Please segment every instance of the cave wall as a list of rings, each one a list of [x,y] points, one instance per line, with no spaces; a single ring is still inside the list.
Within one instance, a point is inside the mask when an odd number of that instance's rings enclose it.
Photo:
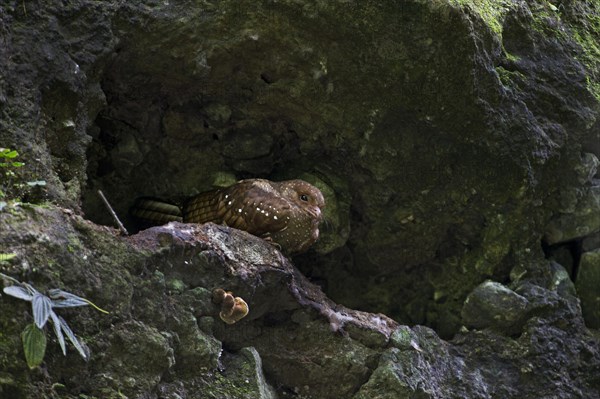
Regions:
[[[481,3],[470,2],[312,1],[211,2],[172,4],[150,1],[139,4],[76,1],[39,6],[17,1],[0,6],[3,37],[0,89],[0,145],[18,149],[27,164],[20,172],[24,180],[46,180],[45,189],[24,193],[29,202],[46,201],[71,210],[100,225],[113,225],[95,192],[101,188],[130,228],[127,210],[137,196],[148,195],[175,200],[246,177],[281,179],[301,177],[317,184],[327,196],[327,221],[314,251],[294,259],[294,263],[335,301],[355,309],[383,313],[402,323],[430,325],[442,338],[452,338],[464,324],[477,328],[489,327],[489,322],[472,319],[463,309],[464,300],[486,279],[509,285],[524,277],[543,285],[563,267],[571,278],[597,275],[598,221],[599,88],[597,6],[593,1]],[[595,285],[576,281],[588,326],[599,327]],[[506,330],[522,329],[521,320]]]
[[[94,191],[102,188],[123,216],[135,197],[146,195],[175,200],[239,179],[256,176],[277,179],[304,177],[334,194],[327,199],[331,206],[319,256],[296,261],[303,270],[321,282],[332,297],[352,307],[383,312],[406,322],[432,325],[450,336],[460,327],[459,309],[468,291],[489,276],[506,282],[512,264],[541,256],[542,233],[556,206],[546,199],[573,186],[577,168],[588,174],[581,145],[594,137],[597,101],[590,89],[584,61],[587,50],[563,30],[570,17],[545,8],[534,15],[526,2],[507,7],[497,21],[486,20],[477,9],[425,4],[419,2],[346,4],[275,2],[253,5],[224,2],[216,9],[199,7],[192,10],[169,7],[143,12],[134,6],[120,8],[111,26],[117,40],[99,78],[107,102],[87,132],[94,138],[89,148],[88,183],[83,194],[83,209],[90,219],[106,225],[112,223]]]

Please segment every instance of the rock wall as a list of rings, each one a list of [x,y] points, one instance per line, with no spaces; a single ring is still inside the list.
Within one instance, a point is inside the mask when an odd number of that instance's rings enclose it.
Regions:
[[[42,394],[109,396],[120,390],[127,397],[353,397],[489,397],[598,396],[598,340],[584,327],[600,328],[598,308],[600,199],[597,169],[600,151],[599,6],[593,1],[548,2],[390,1],[239,1],[179,4],[151,1],[138,4],[82,1],[37,5],[17,1],[0,6],[0,112],[0,147],[16,148],[26,165],[18,170],[18,179],[3,180],[0,216],[2,252],[17,255],[0,265],[0,271],[43,288],[64,287],[113,310],[108,319],[86,312],[69,314],[94,353],[89,364],[74,366],[57,351],[49,353],[43,372],[26,372],[17,337],[27,313],[4,295],[1,299],[2,321],[5,381],[0,388],[19,397]],[[291,261],[338,305],[334,305],[286,261],[284,271],[236,272],[246,249],[234,239],[226,249],[214,242],[215,226],[182,238],[184,226],[144,231],[130,239],[115,237],[110,218],[95,192],[101,188],[124,219],[135,197],[149,195],[177,201],[201,191],[246,177],[303,178],[321,187],[328,205],[321,239],[314,250]],[[218,287],[237,290],[250,301],[251,315],[232,327],[222,325],[208,293]],[[268,257],[263,263],[276,269],[281,261]],[[44,188],[17,183],[46,180]],[[246,379],[253,382],[247,393],[240,393]],[[17,198],[37,205],[18,205]],[[171,243],[157,248],[152,241]]]

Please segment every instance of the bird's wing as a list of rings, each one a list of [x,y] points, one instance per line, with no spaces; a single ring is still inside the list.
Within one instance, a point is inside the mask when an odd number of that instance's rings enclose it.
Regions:
[[[264,236],[268,234],[280,231],[288,226],[291,204],[270,186],[265,186],[262,181],[243,181],[228,188],[221,190],[220,195],[219,208],[217,212],[223,223],[231,227],[237,228],[258,236]]]
[[[212,222],[220,224],[221,223],[218,211],[219,190],[213,190],[211,191],[203,192],[189,199],[185,204],[183,208],[183,218],[185,223],[203,223]]]

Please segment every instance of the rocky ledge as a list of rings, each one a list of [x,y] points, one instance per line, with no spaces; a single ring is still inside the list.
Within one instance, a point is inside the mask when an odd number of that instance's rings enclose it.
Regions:
[[[11,246],[18,256],[2,267],[4,271],[30,270],[29,275],[39,289],[59,284],[110,311],[106,316],[89,309],[63,312],[74,332],[85,340],[92,353],[87,363],[71,352],[65,358],[51,339],[43,368],[29,372],[21,354],[20,329],[30,321],[29,306],[5,295],[1,301],[3,345],[1,392],[8,397],[86,397],[203,398],[258,398],[291,397],[315,398],[478,397],[549,397],[559,392],[562,397],[593,397],[597,392],[600,345],[583,325],[581,311],[572,284],[561,267],[555,265],[547,276],[539,276],[538,284],[516,278],[509,287],[489,282],[477,287],[464,303],[463,320],[466,327],[449,342],[440,339],[432,329],[418,326],[409,329],[382,315],[356,311],[335,304],[310,282],[271,244],[244,232],[213,224],[197,225],[174,223],[145,230],[130,237],[119,236],[114,229],[96,226],[65,210],[41,207],[16,208],[0,216],[0,239]],[[228,290],[248,303],[249,314],[234,324],[226,324],[219,316],[221,307],[214,303],[212,292],[216,287]]]
[[[598,172],[600,149],[600,4],[595,0],[435,0],[265,0],[249,1],[77,0],[35,3],[17,0],[0,2],[0,195],[0,272],[38,289],[36,315],[57,311],[91,353],[86,363],[68,343],[66,358],[50,324],[44,327],[48,347],[39,367],[29,370],[24,358],[21,331],[27,343],[44,341],[30,326],[50,319],[32,316],[32,305],[4,293],[0,299],[0,398],[319,398],[561,398],[599,398],[600,176]],[[153,196],[176,202],[207,189],[250,177],[278,180],[302,178],[321,188],[327,203],[320,239],[311,251],[290,260],[261,240],[221,226],[167,225],[120,237],[96,192],[101,188],[130,229],[127,211],[137,196]],[[103,314],[73,299],[65,304],[53,287],[84,297],[111,313]],[[9,293],[33,302],[30,295],[14,288]]]

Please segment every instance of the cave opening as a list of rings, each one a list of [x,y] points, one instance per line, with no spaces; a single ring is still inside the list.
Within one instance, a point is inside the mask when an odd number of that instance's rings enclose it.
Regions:
[[[379,117],[375,112],[358,115],[365,124],[359,127],[353,119],[341,122],[340,111],[345,115],[363,104],[350,97],[328,105],[334,112],[326,112],[317,101],[328,94],[320,76],[304,76],[303,70],[313,68],[309,59],[292,67],[273,64],[273,49],[265,47],[266,57],[257,57],[255,42],[250,50],[243,42],[237,51],[200,56],[185,69],[180,55],[160,56],[161,52],[122,45],[102,74],[101,85],[107,102],[88,131],[92,139],[87,155],[87,186],[82,195],[82,207],[87,218],[97,224],[114,225],[96,191],[102,190],[131,233],[138,229],[127,213],[137,196],[150,196],[177,203],[190,196],[246,178],[257,177],[278,180],[297,178],[319,181],[329,200],[330,220],[322,225],[320,241],[307,253],[293,258],[294,264],[336,302],[354,309],[385,314],[401,323],[411,325],[420,324],[434,328],[442,338],[451,338],[461,325],[460,310],[468,291],[481,280],[479,274],[472,274],[465,285],[458,260],[477,243],[487,220],[476,211],[486,200],[461,182],[470,177],[471,164],[465,164],[447,133],[429,125],[420,112],[397,108]],[[489,162],[484,152],[468,160],[474,165]],[[454,197],[442,203],[438,198],[452,186]],[[310,94],[298,95],[300,83]],[[378,117],[377,127],[371,122]]]

